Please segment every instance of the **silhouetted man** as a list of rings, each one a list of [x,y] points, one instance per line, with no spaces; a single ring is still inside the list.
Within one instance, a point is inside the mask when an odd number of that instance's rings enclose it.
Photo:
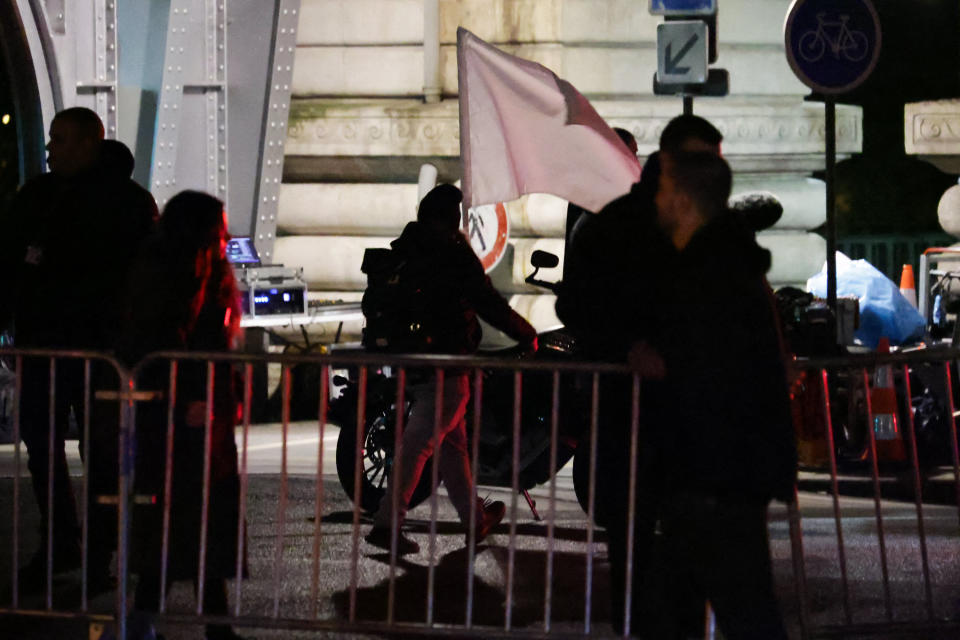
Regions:
[[[25,347],[107,350],[119,323],[120,298],[127,271],[141,241],[151,229],[158,212],[150,194],[117,171],[104,170],[100,151],[105,130],[97,114],[88,109],[74,106],[57,114],[51,123],[47,148],[49,172],[28,181],[18,192],[11,207],[0,220],[0,258],[5,274],[11,274],[1,297],[0,320],[12,320],[16,345]],[[78,424],[84,423],[84,375],[80,359],[56,359],[55,390],[50,387],[50,363],[44,358],[25,358],[20,402],[21,434],[29,455],[28,466],[41,516],[41,547],[21,572],[21,584],[26,588],[42,586],[47,570],[47,529],[52,519],[53,573],[80,567],[80,528],[63,445],[71,411]],[[97,429],[100,406],[92,406],[91,459],[87,461],[91,497],[116,493],[116,431]],[[109,586],[110,552],[116,529],[115,507],[97,507],[90,510],[90,590]],[[116,376],[95,362],[92,375],[94,386],[116,386]],[[48,408],[50,394],[55,394],[55,416],[51,450]],[[102,407],[108,424],[116,425],[118,406]],[[48,494],[48,475],[51,464],[53,493]]]
[[[796,459],[786,377],[775,309],[765,275],[770,265],[770,252],[759,247],[742,217],[726,208],[732,179],[728,165],[714,153],[682,152],[664,155],[656,198],[656,222],[677,252],[653,312],[652,324],[644,342],[631,351],[630,359],[636,367],[662,377],[645,414],[648,445],[658,463],[654,507],[659,524],[659,574],[637,576],[645,585],[644,594],[657,594],[649,603],[635,603],[634,612],[652,604],[636,621],[651,638],[682,638],[701,629],[704,599],[711,601],[721,632],[729,639],[775,640],[786,636],[773,590],[767,535],[766,509],[771,499],[791,500],[794,494]]]
[[[660,136],[660,151],[647,157],[639,182],[626,194],[583,223],[565,256],[564,279],[558,291],[556,313],[575,337],[579,353],[587,360],[626,362],[632,344],[650,333],[661,288],[666,286],[677,252],[657,224],[655,202],[662,157],[686,151],[703,151],[719,154],[722,134],[704,118],[685,114],[670,120]],[[614,627],[621,629],[624,621],[627,554],[631,405],[631,381],[625,377],[607,376],[602,379],[598,440],[595,521],[607,530],[611,578],[611,608]],[[645,598],[637,582],[646,569],[655,520],[654,500],[657,465],[645,433],[645,406],[653,393],[646,382],[641,398],[640,441],[634,528],[633,603]]]

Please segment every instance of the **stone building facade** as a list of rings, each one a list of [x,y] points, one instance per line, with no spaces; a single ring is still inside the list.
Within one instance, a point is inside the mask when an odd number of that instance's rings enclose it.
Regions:
[[[444,182],[460,178],[455,32],[459,25],[512,54],[540,62],[577,87],[610,123],[635,133],[642,157],[654,150],[662,127],[683,108],[679,97],[653,96],[652,87],[656,63],[656,28],[661,19],[648,13],[648,2],[632,0],[303,0],[297,36],[291,110],[275,243],[260,238],[276,262],[303,267],[314,298],[358,300],[366,283],[359,268],[364,248],[385,246],[416,213],[418,172],[422,163],[434,164]],[[719,58],[715,65],[730,71],[730,96],[695,99],[694,111],[713,121],[724,134],[723,152],[735,171],[735,191],[768,190],[784,202],[785,215],[775,228],[761,234],[760,242],[774,252],[772,284],[802,283],[821,267],[826,252],[823,238],[808,231],[823,223],[825,212],[824,184],[809,177],[824,165],[824,117],[822,104],[803,101],[808,91],[791,73],[784,52],[782,28],[789,0],[723,0],[718,15]],[[552,297],[523,284],[532,250],[542,248],[562,256],[565,203],[551,195],[533,195],[507,205],[510,223],[509,250],[491,275],[516,308],[541,329],[556,323]],[[841,106],[837,114],[837,148],[842,157],[861,149],[861,109]],[[344,327],[348,338],[358,334],[359,325]],[[558,279],[560,267],[544,277]]]

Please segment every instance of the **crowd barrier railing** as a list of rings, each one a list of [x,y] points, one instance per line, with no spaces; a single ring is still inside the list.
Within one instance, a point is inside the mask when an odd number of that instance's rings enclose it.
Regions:
[[[616,392],[626,423],[622,455],[626,465],[628,537],[637,515],[642,380],[620,365],[480,357],[404,356],[336,352],[325,355],[266,355],[176,352],[153,354],[131,371],[109,357],[87,352],[5,349],[0,354],[15,370],[12,545],[7,596],[0,603],[0,614],[83,618],[99,624],[113,621],[118,637],[130,637],[134,578],[129,568],[144,559],[132,538],[140,522],[159,523],[158,613],[160,623],[200,623],[337,632],[516,637],[616,635],[608,621],[609,579],[604,578],[599,482],[612,473],[596,459],[602,412]],[[786,530],[789,544],[771,547],[791,570],[778,573],[778,595],[793,634],[807,638],[913,630],[957,630],[957,587],[948,567],[957,548],[960,483],[953,386],[958,351],[899,354],[796,361],[792,398],[801,453],[800,494],[770,531]],[[59,368],[71,361],[82,370],[81,449],[90,461],[91,432],[117,427],[117,491],[89,498],[91,469],[84,463],[80,505],[83,553],[80,602],[57,603],[51,539],[57,521],[47,522],[47,570],[42,601],[20,595],[19,570],[29,546],[21,478],[24,385],[35,377],[23,360],[42,358],[49,387],[47,434],[49,448],[56,447]],[[470,429],[469,454],[479,485],[510,503],[484,561],[479,563],[473,514],[464,546],[454,513],[439,501],[439,464],[424,473],[426,505],[411,513],[415,537],[428,543],[413,561],[399,554],[396,533],[388,552],[373,551],[362,539],[369,523],[371,485],[382,494],[400,468],[380,454],[399,451],[402,430],[424,370],[434,376],[438,387],[466,372],[473,399],[465,419]],[[230,608],[210,612],[201,597],[191,606],[168,598],[167,583],[184,572],[170,558],[181,553],[175,483],[187,450],[201,517],[195,526],[196,594],[225,570],[215,551],[230,547],[232,574],[250,577],[230,582]],[[115,505],[117,585],[110,606],[91,605],[87,592],[90,504]],[[251,422],[255,371],[264,366],[279,368],[280,417],[269,433],[279,438],[279,458],[264,476],[253,472],[254,457],[277,443],[250,444],[262,427]],[[884,460],[892,448],[877,438],[871,395],[879,367],[892,366],[904,459]],[[921,377],[931,398],[942,400],[942,434],[918,445],[912,384]],[[221,494],[223,425],[235,426],[237,486]],[[628,539],[624,585],[624,634],[632,627],[630,600],[638,594]],[[521,498],[528,489],[547,502],[543,523],[528,524]],[[509,462],[491,469],[485,431],[493,421],[503,429],[492,440]],[[315,411],[308,421],[293,411],[294,393],[312,388]],[[225,494],[234,498],[232,530],[211,517]],[[147,454],[164,458],[152,474],[141,471]],[[580,452],[571,477],[553,472]],[[54,467],[47,467],[49,511],[53,512]],[[433,409],[435,438],[443,393],[438,391]],[[331,452],[333,426],[339,426],[344,443]],[[189,399],[200,404],[200,419],[187,417]],[[332,459],[349,470],[352,478],[329,468]],[[235,399],[241,408],[236,417],[223,407]],[[909,494],[912,521],[904,515],[902,499]],[[303,446],[313,447],[306,472]],[[946,451],[930,452],[942,440]],[[938,492],[925,491],[936,478]]]
[[[863,635],[956,633],[960,628],[960,612],[956,605],[960,592],[950,575],[957,575],[954,556],[959,544],[960,468],[957,444],[955,379],[960,350],[935,348],[896,353],[796,360],[791,392],[800,454],[800,489],[829,496],[828,516],[795,531],[796,577],[803,637],[844,637],[851,634]],[[827,587],[816,594],[808,586],[811,581]],[[851,544],[850,531],[862,535]],[[803,537],[808,528],[817,538]]]

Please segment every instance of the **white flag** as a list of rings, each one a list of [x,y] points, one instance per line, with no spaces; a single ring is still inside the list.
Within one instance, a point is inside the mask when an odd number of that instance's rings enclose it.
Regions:
[[[485,42],[463,28],[458,28],[458,49],[460,148],[463,176],[464,210],[474,206],[514,200],[527,193],[546,193],[556,195],[594,212],[630,190],[631,185],[639,179],[640,167],[638,160],[581,94],[570,84],[542,65],[510,55]]]

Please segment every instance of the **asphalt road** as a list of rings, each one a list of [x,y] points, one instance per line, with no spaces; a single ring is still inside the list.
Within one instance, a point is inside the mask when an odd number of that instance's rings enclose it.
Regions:
[[[374,621],[386,620],[391,570],[389,555],[362,542],[367,523],[354,527],[351,506],[335,478],[334,457],[337,429],[325,428],[322,467],[318,467],[319,429],[315,423],[292,424],[287,435],[288,478],[281,530],[281,433],[278,425],[252,427],[248,444],[249,492],[248,505],[250,578],[242,582],[241,615],[304,621],[315,619],[327,630],[335,619]],[[472,612],[475,625],[503,628],[509,615],[511,628],[542,628],[546,606],[549,522],[553,524],[550,608],[552,630],[582,633],[584,627],[588,560],[592,553],[591,625],[594,633],[610,635],[608,571],[602,530],[588,546],[586,519],[573,494],[569,467],[558,473],[555,509],[549,508],[549,485],[532,491],[545,522],[535,522],[521,497],[515,502],[509,491],[482,489],[482,494],[508,502],[508,517],[476,551]],[[424,622],[429,614],[437,624],[462,624],[466,616],[468,555],[455,513],[444,495],[437,500],[437,531],[432,555],[430,545],[431,501],[409,512],[410,536],[421,544],[421,553],[401,559],[394,571],[395,621]],[[810,619],[815,626],[840,623],[845,618],[832,501],[820,476],[806,475],[800,503]],[[854,623],[884,621],[886,614],[874,501],[866,495],[841,497],[850,600]],[[925,607],[915,504],[907,500],[887,499],[882,508],[893,620],[923,619]],[[935,617],[960,617],[960,529],[955,505],[926,504],[924,508]],[[792,637],[799,638],[799,613],[786,508],[774,504],[770,514],[771,550],[778,594]],[[86,625],[75,622],[0,617],[0,638],[88,638]],[[0,445],[0,514],[0,541],[12,540],[13,445]],[[30,556],[36,544],[36,512],[23,464],[20,472],[21,562]],[[79,607],[78,575],[65,574],[54,582],[54,608],[74,611]],[[361,637],[354,633],[337,634],[246,627],[241,633],[252,638]],[[170,611],[188,614],[195,608],[191,584],[176,584],[169,601]],[[204,637],[198,625],[164,622],[159,626],[169,640],[194,640]],[[9,607],[11,553],[0,554],[0,607]],[[318,486],[322,497],[319,555],[314,563],[315,505]],[[110,612],[113,602],[107,594],[91,601],[91,611]],[[43,608],[43,597],[31,596],[20,602],[24,608]],[[79,474],[79,459],[73,446],[69,458]],[[311,583],[317,575],[317,599],[312,598]],[[235,602],[235,584],[231,584],[231,608]]]

